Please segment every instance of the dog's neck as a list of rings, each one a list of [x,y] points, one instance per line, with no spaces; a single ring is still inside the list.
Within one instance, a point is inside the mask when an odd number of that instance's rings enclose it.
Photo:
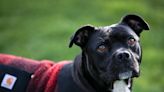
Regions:
[[[73,78],[74,80],[77,84],[78,85],[87,92],[131,92],[131,87],[132,83],[131,79],[125,81],[125,80],[116,81],[111,83],[110,85],[106,85],[101,83],[100,80],[93,78],[86,69],[86,64],[85,67],[82,63],[82,60],[79,60],[83,57],[80,55],[76,57],[74,64],[73,74]],[[82,70],[83,69],[85,70]]]
[[[100,91],[102,88],[102,86],[98,83],[99,79],[98,81],[94,78],[93,78],[87,69],[87,66],[83,64],[87,63],[81,59],[82,57],[82,55],[80,55],[76,57],[74,61],[73,73],[71,74],[73,74],[73,78],[76,84],[82,88],[85,92],[107,92],[105,91]]]

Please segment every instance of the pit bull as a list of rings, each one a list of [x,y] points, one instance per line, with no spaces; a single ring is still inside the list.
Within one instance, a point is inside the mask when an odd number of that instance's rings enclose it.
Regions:
[[[140,44],[140,36],[143,30],[149,30],[149,26],[140,16],[131,14],[132,15],[127,15],[122,18],[118,23],[107,26],[101,27],[97,27],[89,25],[84,26],[78,29],[71,38],[70,42],[69,47],[71,47],[75,44],[81,48],[81,53],[75,57],[74,62],[60,63],[54,63],[50,61],[40,62],[36,60],[32,60],[15,56],[0,54],[0,81],[1,83],[0,92],[132,92],[132,85],[134,77],[139,77],[140,73],[140,67],[142,56],[142,52]]]

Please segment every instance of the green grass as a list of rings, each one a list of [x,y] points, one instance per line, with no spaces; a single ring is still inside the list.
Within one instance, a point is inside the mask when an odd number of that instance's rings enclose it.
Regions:
[[[164,63],[164,38],[163,34],[164,34],[163,28],[164,22],[164,1],[160,0],[136,0],[138,1],[130,0],[125,1],[121,0],[60,0],[0,0],[0,53],[7,53],[35,59],[48,59],[56,61],[66,59],[70,60],[74,59],[75,55],[79,53],[80,49],[76,46],[73,46],[73,48],[68,49],[69,39],[73,34],[79,27],[83,25],[90,24],[97,26],[104,26],[112,24],[118,22],[122,16],[131,13],[138,14],[144,17],[145,20],[149,23],[150,27],[150,31],[144,31],[141,37],[141,41],[143,49],[143,59],[141,67],[141,77],[135,80],[134,87],[134,92],[164,92],[164,75],[163,71]]]

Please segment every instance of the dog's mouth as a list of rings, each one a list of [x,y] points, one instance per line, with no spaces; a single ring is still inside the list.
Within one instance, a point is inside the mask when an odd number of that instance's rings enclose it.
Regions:
[[[134,77],[133,74],[133,72],[131,71],[126,71],[128,72],[119,73],[118,77],[120,77],[118,78],[122,80]]]
[[[138,66],[137,68],[135,67],[128,67],[130,68],[124,67],[118,67],[117,65],[117,68],[114,68],[106,72],[101,74],[100,76],[103,81],[107,84],[108,84],[115,81],[119,80],[123,80],[132,79],[136,77],[139,77],[140,73]]]
[[[119,73],[118,77],[120,78],[118,79],[124,80],[122,79],[127,79],[132,77],[132,71],[128,71],[128,72]]]
[[[139,72],[131,71],[125,71],[127,72],[123,72],[118,74],[118,78],[121,80],[132,78],[137,77],[139,77]]]
[[[104,82],[108,84],[112,82],[112,81],[123,80],[131,79],[137,77],[139,77],[139,72],[136,72],[132,70],[128,70],[126,71],[122,72],[124,71],[117,73],[113,74],[109,73],[105,73],[100,76],[102,79],[103,81],[104,79]]]

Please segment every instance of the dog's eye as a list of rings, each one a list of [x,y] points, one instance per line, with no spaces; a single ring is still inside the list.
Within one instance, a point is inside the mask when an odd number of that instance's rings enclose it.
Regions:
[[[108,50],[106,46],[104,45],[100,45],[99,47],[98,45],[97,51],[101,53],[102,53]]]
[[[131,37],[131,38],[128,39],[127,44],[130,46],[134,46],[136,42],[136,40],[135,39]]]

